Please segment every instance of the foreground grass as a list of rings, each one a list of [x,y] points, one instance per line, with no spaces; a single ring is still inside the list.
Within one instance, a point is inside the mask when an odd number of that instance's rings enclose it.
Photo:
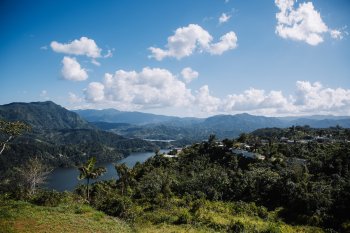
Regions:
[[[88,205],[73,203],[61,204],[55,207],[38,206],[22,201],[7,200],[0,203],[0,232],[48,232],[52,233],[61,232],[119,232],[161,233],[180,232],[187,233],[236,232],[277,233],[320,233],[324,231],[319,228],[307,226],[292,226],[284,223],[276,218],[276,213],[272,212],[262,213],[263,216],[257,216],[253,214],[249,214],[249,209],[253,206],[248,204],[244,206],[243,213],[234,203],[214,202],[206,201],[202,203],[195,213],[190,213],[188,208],[185,207],[177,200],[168,201],[168,205],[147,210],[147,205],[139,206],[139,211],[133,223],[127,223],[120,219],[108,216],[101,212],[94,209]]]
[[[132,232],[131,228],[123,221],[116,218],[110,217],[101,212],[97,211],[86,205],[81,204],[77,205],[61,205],[57,207],[46,207],[33,205],[26,202],[9,200],[11,201],[2,202],[0,209],[0,232],[38,232],[36,233],[47,232],[57,233],[60,232],[85,232],[101,232]]]
[[[236,203],[204,201],[197,207],[196,212],[184,204],[182,200],[171,199],[163,207],[153,208],[146,208],[139,212],[136,220],[135,229],[138,232],[226,232],[233,232],[246,233],[250,232],[259,233],[321,233],[325,232],[321,228],[309,226],[293,226],[285,223],[277,217],[278,210],[273,212],[257,206],[251,203]]]

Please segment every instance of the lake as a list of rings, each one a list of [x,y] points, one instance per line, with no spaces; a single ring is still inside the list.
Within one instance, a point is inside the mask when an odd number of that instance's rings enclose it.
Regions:
[[[44,187],[50,190],[54,189],[58,191],[72,191],[80,184],[85,184],[85,180],[78,180],[79,172],[77,168],[57,168],[50,173],[48,177],[47,182]],[[101,163],[96,166],[101,166],[106,167],[107,171],[105,174],[94,181],[105,180],[116,179],[118,176],[114,166],[115,163],[126,163],[127,166],[132,167],[138,162],[143,162],[154,155],[155,155],[155,152],[137,152],[129,154],[129,156],[117,162]],[[165,153],[170,150],[160,150],[161,153]]]

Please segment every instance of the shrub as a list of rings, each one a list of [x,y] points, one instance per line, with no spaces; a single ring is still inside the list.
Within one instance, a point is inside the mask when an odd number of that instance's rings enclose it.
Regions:
[[[232,222],[229,226],[227,232],[232,233],[245,233],[246,231],[245,232],[245,227],[243,223],[239,221],[235,221],[237,222]]]
[[[55,207],[61,204],[66,203],[72,202],[73,198],[73,196],[71,193],[65,192],[50,191],[44,190],[40,190],[40,191],[36,193],[36,194],[30,201],[34,204],[45,206]]]
[[[190,213],[186,211],[182,211],[179,215],[177,221],[174,223],[179,224],[186,224],[191,223],[192,219],[192,217]]]

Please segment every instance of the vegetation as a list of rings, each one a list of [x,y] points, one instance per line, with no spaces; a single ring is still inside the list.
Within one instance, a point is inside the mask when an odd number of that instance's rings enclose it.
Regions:
[[[6,147],[15,137],[20,135],[24,132],[29,130],[30,128],[28,125],[22,122],[17,121],[13,122],[10,122],[3,120],[0,119],[0,137],[1,135],[0,142],[0,155],[3,153]]]
[[[38,195],[35,204],[22,201],[16,201],[2,198],[0,201],[0,232],[13,233],[18,232],[22,233],[24,232],[33,233],[31,232],[42,233],[47,232],[54,233],[71,232],[84,233],[89,232],[93,233],[98,232],[104,233],[117,232],[132,232],[132,230],[124,221],[107,215],[94,209],[90,206],[82,203],[79,199],[70,194],[61,194],[50,192],[45,196],[51,198],[45,198]],[[45,199],[56,199],[56,203],[52,202],[40,203],[39,200],[44,200]],[[61,203],[57,203],[57,200],[61,200]]]
[[[90,201],[89,194],[89,187],[90,181],[91,179],[95,179],[102,175],[102,174],[106,172],[106,169],[103,167],[95,167],[96,162],[96,158],[95,157],[91,157],[83,166],[79,167],[80,175],[79,174],[79,179],[86,179],[87,183],[86,184],[86,200],[89,201]]]
[[[16,227],[26,213],[22,211],[13,218],[14,206],[20,205],[24,210],[28,209],[41,216],[38,212],[49,210],[54,212],[66,205],[89,209],[90,213],[100,213],[102,220],[109,217],[119,223],[114,227],[124,227],[125,232],[131,231],[142,232],[324,232],[350,232],[350,130],[337,127],[322,129],[314,129],[307,126],[299,127],[261,129],[249,134],[242,134],[236,139],[217,140],[214,134],[207,140],[173,152],[171,157],[158,152],[143,164],[137,163],[132,169],[123,164],[114,166],[119,176],[114,180],[96,182],[87,186],[81,186],[76,189],[75,194],[40,191],[24,197],[15,194],[18,190],[2,190],[2,197],[21,198],[36,205],[52,206],[44,208],[21,202],[6,199],[0,210],[0,214],[4,216],[0,222],[5,229],[19,231]],[[83,178],[94,179],[104,170],[94,167],[96,160],[91,158],[80,170]],[[76,213],[71,209],[64,209],[69,213]],[[56,212],[56,218],[64,218]],[[87,195],[88,205],[83,201]],[[84,221],[89,217],[83,215]]]

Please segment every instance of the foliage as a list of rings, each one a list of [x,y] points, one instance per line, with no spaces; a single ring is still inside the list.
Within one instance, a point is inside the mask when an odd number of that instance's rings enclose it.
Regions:
[[[28,125],[22,122],[18,121],[11,122],[3,120],[0,119],[0,155],[3,153],[6,147],[15,137],[20,135],[29,130],[30,128]]]
[[[106,169],[103,167],[95,167],[96,162],[96,158],[95,157],[91,157],[85,164],[78,168],[80,172],[79,179],[86,179],[87,183],[86,184],[86,198],[88,202],[90,200],[89,195],[89,184],[91,179],[95,179],[102,175],[102,174],[106,172]]]

